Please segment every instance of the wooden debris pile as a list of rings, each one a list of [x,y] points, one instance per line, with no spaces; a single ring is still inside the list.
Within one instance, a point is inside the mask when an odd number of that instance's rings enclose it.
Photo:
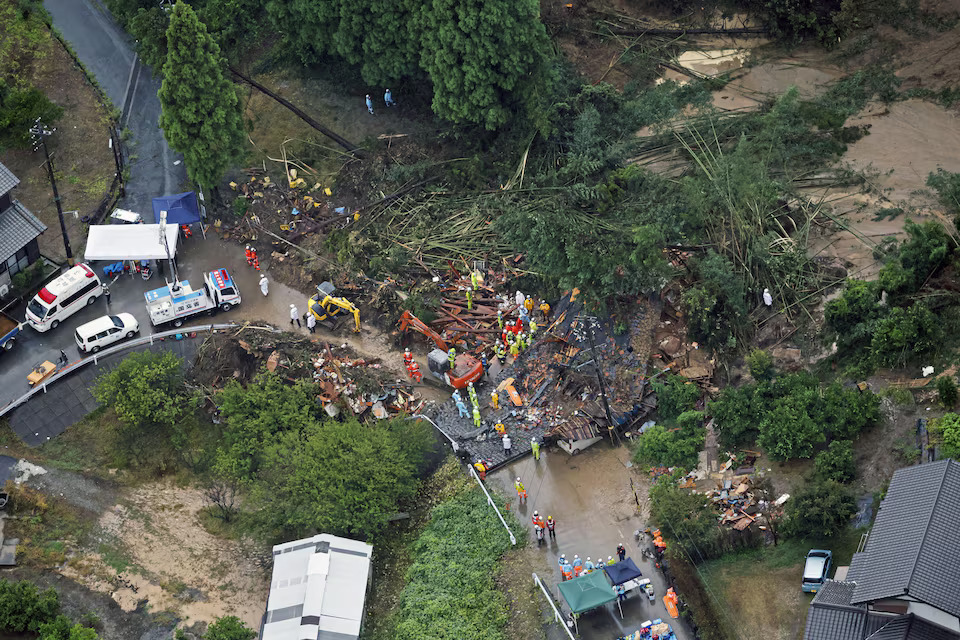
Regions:
[[[343,348],[337,351],[345,352],[335,356],[332,347],[328,344],[312,361],[314,382],[318,385],[317,401],[322,404],[329,415],[334,416],[339,413],[339,406],[345,406],[358,416],[362,416],[369,410],[374,418],[383,419],[399,413],[419,413],[425,402],[401,380],[395,383],[385,383],[381,365],[377,360],[369,361],[354,357]]]

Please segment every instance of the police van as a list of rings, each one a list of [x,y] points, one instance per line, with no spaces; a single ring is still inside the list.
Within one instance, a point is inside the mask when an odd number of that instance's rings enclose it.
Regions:
[[[26,312],[26,320],[37,331],[44,332],[57,327],[61,322],[87,305],[92,305],[103,292],[103,285],[96,274],[87,264],[82,263],[73,267],[44,287],[28,304]]]

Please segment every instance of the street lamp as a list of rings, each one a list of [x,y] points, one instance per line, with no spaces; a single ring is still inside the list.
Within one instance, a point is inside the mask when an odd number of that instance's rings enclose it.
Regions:
[[[67,261],[70,266],[74,266],[74,260],[65,223],[64,214],[62,209],[61,202],[55,178],[53,166],[45,140],[57,130],[55,129],[47,129],[42,123],[40,118],[37,118],[34,126],[30,128],[33,144],[33,151],[37,151],[41,147],[43,148],[49,177],[51,184],[58,215]]]
[[[574,328],[574,333],[580,342],[587,340],[591,348],[593,362],[602,401],[612,440],[616,439],[618,445],[620,444],[619,439],[609,405],[604,379],[599,365],[600,355],[596,348],[595,339],[595,331],[599,324],[598,320],[595,316],[577,315],[577,324]]]

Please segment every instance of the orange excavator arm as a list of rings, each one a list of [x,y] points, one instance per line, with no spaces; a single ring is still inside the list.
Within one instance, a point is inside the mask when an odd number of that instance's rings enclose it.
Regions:
[[[411,329],[420,333],[433,342],[440,349],[444,351],[448,351],[449,347],[446,341],[436,332],[420,320],[408,310],[402,314],[399,325],[401,331],[405,332]]]

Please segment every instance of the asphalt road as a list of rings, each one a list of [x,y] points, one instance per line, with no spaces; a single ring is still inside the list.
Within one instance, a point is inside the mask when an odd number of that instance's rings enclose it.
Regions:
[[[94,75],[114,106],[122,110],[121,127],[129,129],[131,135],[126,143],[126,157],[130,171],[125,197],[120,206],[141,213],[145,221],[154,222],[151,198],[183,191],[188,185],[182,157],[170,150],[158,125],[161,110],[157,93],[160,88],[159,72],[155,74],[135,56],[132,39],[119,26],[105,7],[96,0],[45,0],[44,4],[53,17],[53,22],[76,52],[79,58]]]
[[[141,213],[146,221],[153,222],[152,198],[177,192],[187,186],[184,165],[174,163],[182,158],[170,150],[157,123],[161,110],[157,94],[160,84],[149,68],[138,62],[131,39],[97,0],[46,0],[45,5],[53,17],[53,22],[76,52],[79,58],[94,75],[115,107],[124,109],[121,124],[131,130],[126,149],[130,174],[125,198],[119,206]],[[72,360],[80,356],[73,338],[77,326],[107,313],[132,312],[141,322],[141,332],[151,331],[144,309],[143,292],[163,285],[157,275],[150,281],[124,279],[111,288],[112,298],[109,308],[103,298],[64,321],[58,329],[40,333],[27,326],[23,328],[13,350],[0,354],[0,408],[28,391],[26,376],[34,365],[46,360],[56,361],[62,349]],[[18,320],[24,320],[24,307],[7,311]],[[128,159],[136,154],[137,160]]]

